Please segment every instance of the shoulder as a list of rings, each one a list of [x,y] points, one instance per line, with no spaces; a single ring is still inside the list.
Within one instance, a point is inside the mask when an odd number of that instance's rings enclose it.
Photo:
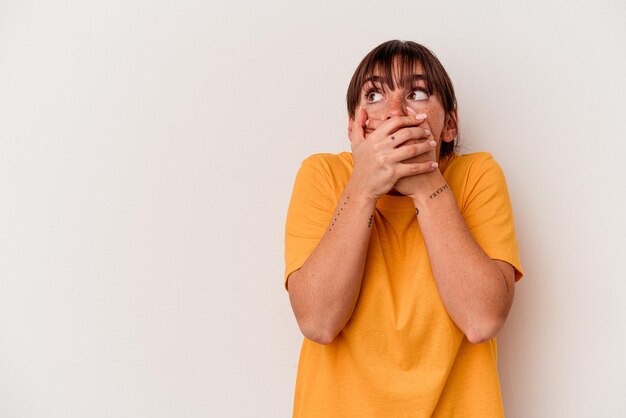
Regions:
[[[446,172],[452,175],[456,175],[467,172],[471,170],[473,171],[477,170],[498,164],[490,152],[476,152],[475,153],[456,155],[453,158],[447,165]]]
[[[311,155],[302,161],[297,177],[296,183],[308,184],[311,187],[329,193],[336,198],[340,195],[349,180],[353,170],[353,163],[352,154],[347,152],[337,153],[338,154],[324,153],[320,153]]]
[[[347,152],[337,153],[338,154],[326,153],[319,153],[311,155],[302,161],[302,166],[307,166],[317,168],[326,171],[353,169],[353,165],[352,154]]]
[[[327,153],[319,153],[311,155],[303,160],[301,164],[300,173],[304,172],[313,175],[324,176],[335,181],[339,180],[339,181],[350,177],[354,165],[351,152],[343,152],[335,154]]]
[[[506,181],[502,169],[490,152],[477,152],[463,155],[456,155],[448,164],[444,173],[444,177],[452,189],[457,191],[459,202],[464,202],[469,199],[472,194],[484,189],[492,188],[497,192],[503,192],[506,188]]]
[[[490,152],[477,152],[469,154],[455,155],[447,165],[444,175],[446,180],[454,182],[466,182],[471,179],[477,180],[486,175],[490,175],[503,176],[502,169]]]

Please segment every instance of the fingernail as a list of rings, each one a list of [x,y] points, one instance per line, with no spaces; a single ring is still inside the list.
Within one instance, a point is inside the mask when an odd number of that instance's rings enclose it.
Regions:
[[[368,126],[370,122],[369,118],[367,121],[366,119],[365,126]]]
[[[428,143],[433,147],[437,146],[436,145],[436,141],[432,140]]]
[[[430,131],[427,129],[424,130],[424,131],[429,137],[431,135],[431,131]]]
[[[436,162],[435,162],[431,164],[432,169],[433,168],[437,168],[439,164]]]
[[[415,115],[416,119],[425,119],[427,115],[423,113],[420,113]]]

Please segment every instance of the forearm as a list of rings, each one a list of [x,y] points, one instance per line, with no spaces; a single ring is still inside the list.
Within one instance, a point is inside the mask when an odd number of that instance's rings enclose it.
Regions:
[[[288,285],[291,304],[300,328],[304,336],[319,343],[330,343],[343,328],[353,313],[360,291],[366,256],[372,225],[375,200],[365,197],[358,193],[358,187],[349,182],[341,197],[332,220],[327,230],[315,249],[300,269],[289,276]]]
[[[424,192],[416,194],[413,198],[415,206],[419,211],[418,218],[419,226],[425,242],[439,294],[448,313],[453,320],[472,342],[481,342],[494,336],[503,324],[511,306],[512,296],[509,292],[504,276],[496,264],[480,247],[472,236],[458,207],[452,192],[439,171],[434,171],[428,178],[423,188]]]

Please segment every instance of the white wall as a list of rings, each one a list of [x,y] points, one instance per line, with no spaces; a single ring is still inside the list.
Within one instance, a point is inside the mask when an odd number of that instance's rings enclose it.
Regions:
[[[465,152],[490,150],[505,170],[512,196],[526,277],[518,284],[515,304],[500,339],[500,365],[507,417],[612,417],[622,415],[626,405],[621,389],[626,386],[626,303],[624,192],[626,143],[623,131],[626,87],[625,8],[623,1],[515,1],[278,2],[128,1],[4,1],[0,6],[0,417],[289,417],[301,338],[282,285],[284,220],[294,176],[301,160],[311,153],[348,150],[344,97],[349,78],[361,58],[373,47],[390,38],[417,40],[433,49],[447,67],[458,91]]]

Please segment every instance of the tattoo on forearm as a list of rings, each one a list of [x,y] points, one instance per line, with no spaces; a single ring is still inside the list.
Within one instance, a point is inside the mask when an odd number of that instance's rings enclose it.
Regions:
[[[328,231],[332,231],[332,228],[337,220],[341,214],[341,211],[343,211],[343,206],[345,206],[347,202],[350,198],[348,195],[347,197],[340,209],[336,214],[330,226]]]
[[[445,190],[448,189],[448,185],[446,184],[443,185],[443,186],[438,189],[429,196],[431,200],[432,199],[436,197]]]

